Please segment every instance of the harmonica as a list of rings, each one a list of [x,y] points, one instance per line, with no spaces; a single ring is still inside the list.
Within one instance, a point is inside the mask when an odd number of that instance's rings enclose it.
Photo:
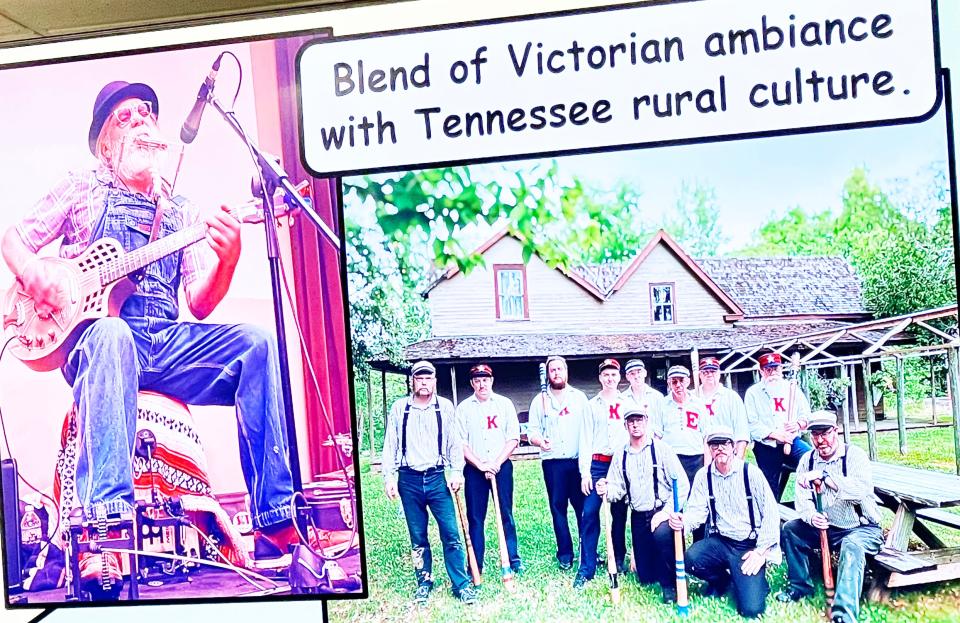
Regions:
[[[141,136],[133,138],[133,142],[136,146],[147,149],[153,149],[161,151],[164,151],[168,149],[168,143],[155,139],[151,139]]]

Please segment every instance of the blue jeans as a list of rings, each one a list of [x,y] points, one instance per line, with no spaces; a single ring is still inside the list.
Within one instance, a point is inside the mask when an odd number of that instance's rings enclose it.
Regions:
[[[573,545],[567,517],[568,504],[573,508],[579,534],[581,528],[584,499],[581,486],[577,458],[566,458],[564,459],[546,459],[541,462],[557,546],[556,558],[560,563],[571,564],[573,559]]]
[[[839,547],[840,557],[836,576],[835,597],[831,612],[832,616],[840,615],[844,621],[853,623],[857,620],[867,554],[873,555],[879,551],[883,541],[882,530],[874,524],[846,529],[831,527],[826,531],[832,552]],[[820,539],[819,530],[800,519],[788,521],[782,528],[781,541],[788,567],[789,587],[795,591],[808,596],[814,592],[810,569],[810,559],[815,549],[819,551]]]
[[[757,464],[774,494],[775,498],[779,501],[787,478],[782,478],[783,472],[785,466],[791,471],[795,472],[800,458],[813,448],[801,438],[797,437],[792,443],[790,455],[784,454],[784,444],[778,443],[774,448],[758,442],[754,444],[754,453]]]
[[[478,564],[479,570],[482,574],[485,551],[485,520],[489,501],[491,497],[491,486],[485,475],[472,465],[468,464],[464,467],[466,512],[470,538]],[[516,527],[513,515],[513,463],[508,459],[502,465],[495,478],[497,485],[501,517],[509,560],[511,567],[517,567],[521,561],[518,552],[518,543]]]
[[[690,574],[707,582],[712,590],[723,594],[732,585],[735,601],[739,614],[746,618],[756,618],[765,612],[765,600],[769,590],[765,574],[766,564],[754,575],[746,575],[741,571],[742,555],[756,547],[755,540],[737,541],[715,534],[694,543],[687,551],[685,559],[686,569]]]
[[[455,596],[469,584],[466,568],[465,550],[460,538],[452,497],[447,485],[443,469],[438,467],[421,472],[402,466],[398,471],[398,489],[411,541],[415,577],[418,584],[433,585],[432,557],[428,534],[428,506],[436,520],[443,549],[445,566]]]
[[[131,462],[134,449],[138,390],[154,390],[191,405],[236,405],[241,465],[251,500],[251,516],[257,529],[291,518],[292,482],[283,414],[276,341],[273,334],[255,326],[184,323],[157,317],[103,318],[92,323],[82,334],[63,367],[64,376],[72,386],[77,409],[81,446],[77,469],[77,492],[85,512],[92,515],[94,506],[102,505],[108,514],[129,511],[134,503]],[[134,306],[144,300],[136,296],[127,303]]]
[[[598,545],[601,528],[600,514],[603,501],[594,488],[584,499],[581,524],[580,559],[579,573],[590,580],[595,576],[598,556]],[[623,500],[611,503],[611,526],[614,552],[607,552],[607,556],[614,555],[618,567],[622,565],[626,552],[625,535],[627,512],[626,496]],[[595,485],[598,480],[607,477],[610,463],[594,460],[591,464],[591,476]]]

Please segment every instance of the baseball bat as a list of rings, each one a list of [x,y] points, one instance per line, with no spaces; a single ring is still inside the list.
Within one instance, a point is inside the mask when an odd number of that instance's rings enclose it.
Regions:
[[[829,544],[828,533],[826,529],[820,529],[820,537],[822,568],[826,598],[826,614],[829,619],[835,592],[835,585],[832,571],[830,546]],[[814,482],[816,508],[818,513],[823,513],[822,494],[822,489],[823,485],[822,481],[816,481]]]
[[[791,357],[791,364],[793,371],[793,375],[791,379],[788,393],[787,412],[787,421],[792,423],[796,404],[796,394],[799,377],[800,363],[800,354],[796,351]],[[792,443],[785,443],[783,449],[785,455],[788,456],[792,453]]]
[[[546,406],[547,384],[547,365],[544,363],[539,363],[539,376],[541,400],[543,422],[544,438],[549,440],[548,428],[547,423],[548,423]]]
[[[482,583],[482,579],[475,554],[469,534],[468,527],[459,491],[453,494],[456,508],[458,523],[463,533],[467,553],[468,565],[471,575],[473,586],[480,587]]]
[[[497,531],[501,573],[501,578],[505,589],[511,593],[515,590],[513,573],[510,562],[500,508],[499,496],[496,483],[496,479],[494,476],[490,481],[493,500],[495,523]]]
[[[615,605],[620,604],[620,594],[618,572],[615,556],[613,541],[612,522],[610,503],[605,496],[603,504],[603,515],[605,527],[606,549],[606,561],[610,586],[611,601]]]
[[[686,574],[685,572],[684,543],[683,530],[674,530],[674,541],[676,568],[677,608],[677,616],[687,616],[689,611]],[[680,513],[680,505],[677,488],[677,479],[673,477],[672,481],[673,503],[675,513]]]

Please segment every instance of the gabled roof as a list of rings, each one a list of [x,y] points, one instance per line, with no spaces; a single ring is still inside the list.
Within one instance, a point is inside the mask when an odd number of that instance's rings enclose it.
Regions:
[[[738,302],[748,317],[823,315],[865,315],[869,313],[864,307],[860,281],[851,265],[841,257],[781,257],[777,258],[702,258],[695,261],[726,292]]]

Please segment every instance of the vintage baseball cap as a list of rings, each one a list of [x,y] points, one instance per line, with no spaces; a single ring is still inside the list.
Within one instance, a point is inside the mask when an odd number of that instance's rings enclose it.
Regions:
[[[765,368],[776,367],[782,365],[782,356],[778,353],[773,352],[771,353],[767,353],[759,357],[758,361],[760,368]]]
[[[734,442],[734,433],[728,426],[717,426],[706,435],[705,440],[707,444],[718,442]]]
[[[645,365],[643,361],[639,359],[629,359],[624,368],[624,373],[629,373],[634,370],[638,369],[645,370]]]
[[[553,361],[561,361],[566,367],[566,361],[564,357],[557,355],[551,355],[553,356],[548,356],[545,363],[548,367]]]
[[[412,370],[412,375],[415,376],[428,375],[435,374],[436,370],[432,363],[428,361],[418,361],[413,365]]]
[[[820,410],[812,413],[808,422],[807,428],[811,431],[825,431],[838,426],[837,415],[833,412],[824,410]]]
[[[492,369],[489,365],[485,364],[479,364],[474,366],[470,368],[469,376],[471,379],[479,377],[493,377],[493,373]]]
[[[151,103],[154,116],[159,114],[159,105],[156,93],[150,86],[142,83],[131,83],[124,81],[114,81],[105,85],[98,94],[94,103],[91,123],[88,134],[88,145],[91,152],[96,156],[96,145],[101,131],[110,114],[119,103],[129,98],[138,98]]]
[[[621,367],[618,361],[611,358],[609,358],[602,361],[599,366],[599,371],[602,372],[607,369],[614,369],[618,371],[622,368]]]
[[[670,367],[667,373],[667,378],[686,377],[690,377],[690,372],[685,366],[679,365],[674,366]]]
[[[719,360],[715,357],[702,357],[699,362],[699,370],[719,370],[720,368]]]
[[[645,410],[644,410],[639,407],[630,407],[623,416],[625,422],[633,418],[648,418],[648,415]]]

